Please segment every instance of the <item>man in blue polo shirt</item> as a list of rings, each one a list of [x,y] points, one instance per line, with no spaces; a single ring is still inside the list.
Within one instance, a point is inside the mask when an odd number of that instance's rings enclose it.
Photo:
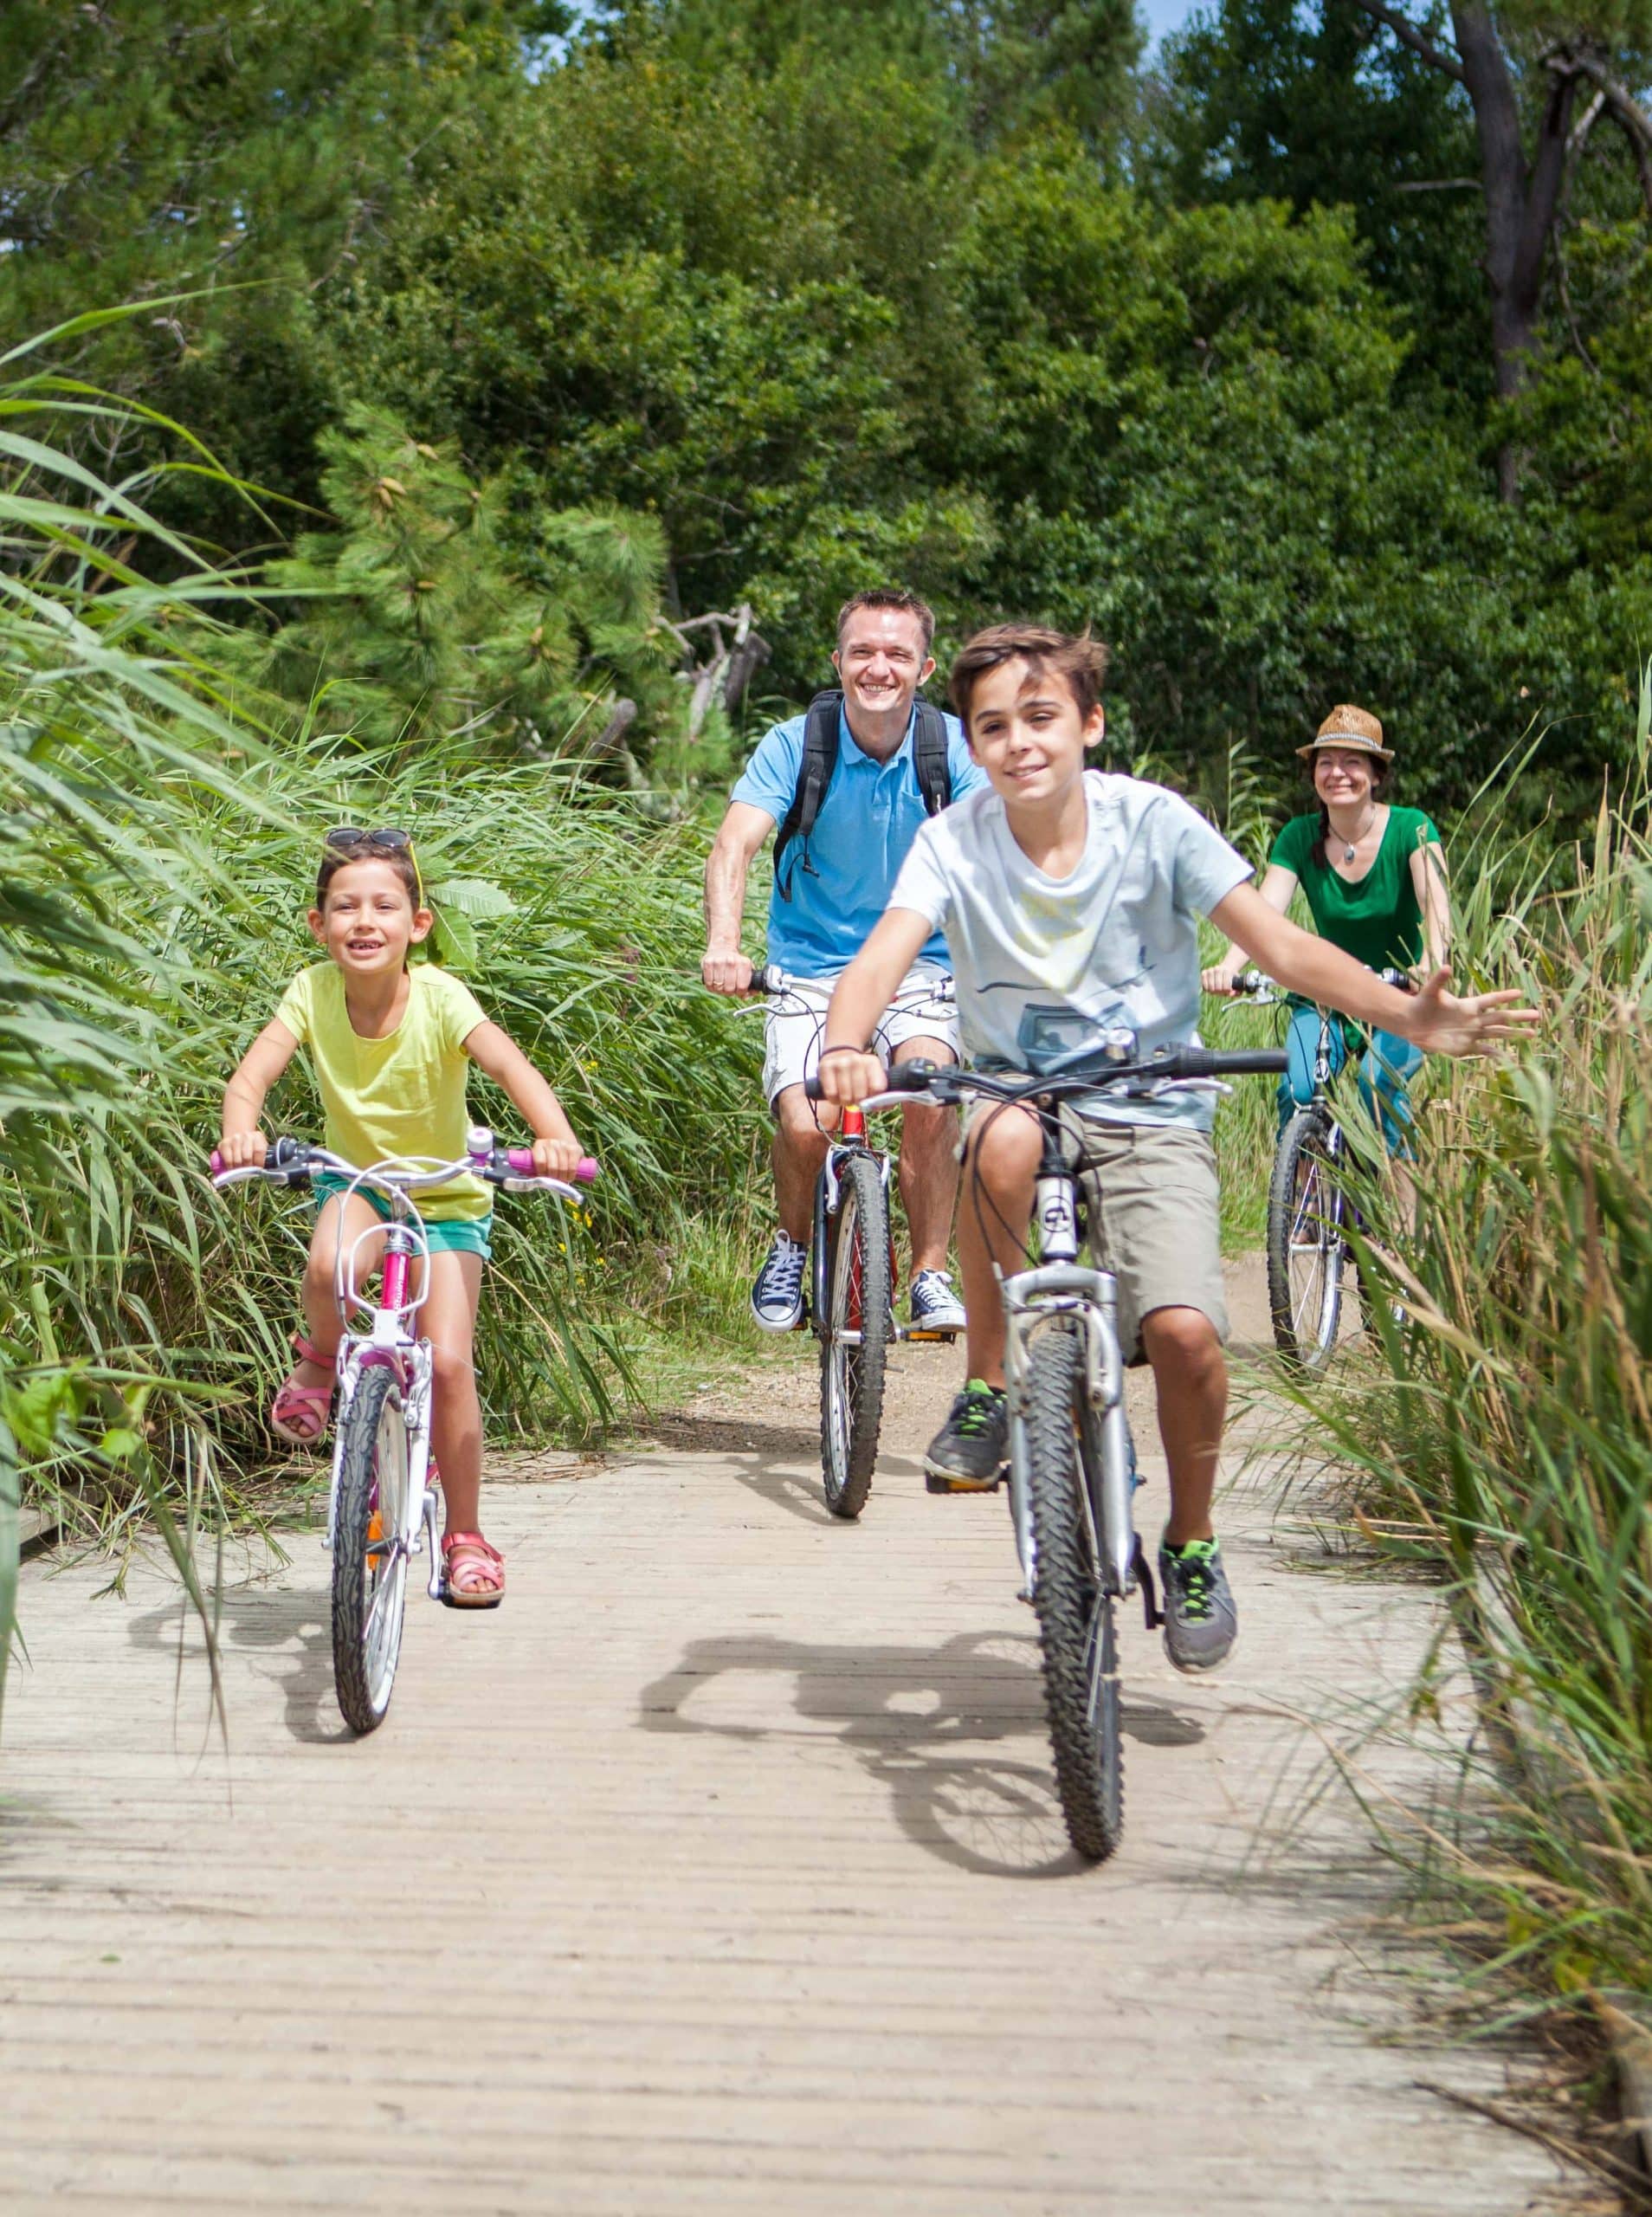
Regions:
[[[764,1091],[776,1123],[772,1150],[778,1228],[751,1296],[753,1316],[765,1329],[786,1332],[801,1322],[814,1189],[837,1111],[807,1102],[803,1083],[815,1070],[830,989],[881,916],[894,883],[926,811],[915,756],[917,691],[932,672],[932,611],[906,591],[879,590],[855,594],[841,611],[834,662],[842,689],[836,759],[799,867],[795,840],[771,895],[767,958],[789,973],[816,1012],[783,1006],[767,1015]],[[803,761],[806,717],[774,726],[761,740],[735,788],[707,865],[705,984],[713,992],[739,995],[750,990],[753,966],[739,949],[747,869],[772,831],[789,820]],[[912,1323],[927,1330],[959,1330],[965,1314],[945,1268],[958,1179],[952,1112],[918,1108],[905,1114],[899,1179],[912,1242]],[[909,1015],[892,1006],[878,1031],[887,1059],[957,1059],[957,1027],[951,1017]],[[945,757],[952,799],[985,784],[955,719],[945,718]],[[946,945],[938,932],[926,946],[900,992],[945,974]]]

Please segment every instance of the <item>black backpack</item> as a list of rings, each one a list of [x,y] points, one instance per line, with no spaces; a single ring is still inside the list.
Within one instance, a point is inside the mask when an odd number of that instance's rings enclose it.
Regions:
[[[791,901],[792,880],[799,863],[807,874],[816,875],[808,858],[808,842],[837,764],[840,737],[841,689],[834,688],[817,693],[808,709],[798,779],[791,808],[775,838],[773,859],[776,884],[783,900]],[[952,789],[946,727],[941,710],[920,697],[917,701],[913,743],[914,771],[927,816],[934,816],[951,803]],[[800,841],[796,862],[783,873],[784,858],[794,841]]]

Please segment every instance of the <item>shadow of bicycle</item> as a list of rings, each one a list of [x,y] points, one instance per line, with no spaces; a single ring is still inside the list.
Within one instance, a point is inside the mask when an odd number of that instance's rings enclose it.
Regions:
[[[255,1580],[223,1589],[216,1601],[218,1639],[226,1661],[234,1657],[270,1658],[268,1668],[254,1660],[251,1667],[278,1683],[283,1700],[285,1728],[293,1739],[309,1744],[330,1744],[352,1738],[338,1710],[334,1695],[329,1601],[326,1590],[286,1590]],[[177,1657],[181,1644],[199,1633],[192,1603],[182,1596],[132,1619],[127,1633],[134,1646]]]
[[[1037,1879],[1060,1877],[1088,1868],[1068,1846],[1044,1740],[1043,1694],[1035,1635],[958,1634],[940,1648],[812,1645],[771,1637],[731,1635],[692,1642],[675,1668],[644,1688],[639,1709],[642,1729],[661,1732],[702,1732],[756,1742],[829,1736],[888,1791],[894,1821],[913,1842],[941,1861],[974,1874]],[[1204,1737],[1203,1727],[1165,1703],[1136,1697],[1124,1703],[1123,1729],[1137,1742],[1158,1746],[1193,1745]]]

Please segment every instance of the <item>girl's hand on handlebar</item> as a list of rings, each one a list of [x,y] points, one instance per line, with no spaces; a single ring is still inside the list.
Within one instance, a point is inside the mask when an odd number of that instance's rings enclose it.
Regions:
[[[570,1182],[574,1179],[577,1168],[584,1155],[584,1150],[578,1141],[571,1135],[565,1138],[535,1137],[532,1149],[535,1174]]]
[[[1223,963],[1202,971],[1201,981],[1204,991],[1215,995],[1225,997],[1232,995],[1234,977],[1238,973]]]
[[[875,1056],[864,1050],[844,1049],[823,1052],[819,1061],[818,1076],[823,1098],[842,1105],[860,1102],[887,1089],[887,1070]]]
[[[1543,1018],[1540,1010],[1509,1005],[1520,999],[1515,988],[1459,999],[1448,991],[1451,971],[1443,966],[1429,976],[1410,1005],[1404,1036],[1425,1050],[1459,1057],[1493,1057],[1507,1042],[1530,1037]]]
[[[718,953],[708,951],[702,958],[701,969],[703,985],[712,992],[729,996],[745,995],[752,990],[753,966],[749,959],[739,953]]]
[[[268,1151],[268,1142],[261,1131],[255,1129],[249,1132],[225,1133],[222,1135],[217,1153],[223,1170],[253,1167],[263,1169]]]

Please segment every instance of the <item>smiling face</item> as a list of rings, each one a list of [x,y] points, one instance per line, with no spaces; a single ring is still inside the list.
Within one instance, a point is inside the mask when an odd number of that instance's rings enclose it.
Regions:
[[[1327,747],[1317,749],[1313,758],[1313,782],[1317,797],[1328,806],[1360,809],[1371,798],[1384,766],[1374,754],[1356,749]]]
[[[910,715],[914,694],[935,667],[926,650],[922,624],[917,617],[901,609],[856,607],[848,617],[834,660],[850,709],[904,725]]]
[[[310,909],[308,921],[313,934],[348,979],[398,973],[404,965],[409,947],[427,937],[434,920],[429,908],[415,908],[401,871],[387,858],[365,858],[337,869],[326,886],[324,908]]]
[[[971,753],[1011,810],[1060,802],[1082,775],[1086,749],[1100,742],[1105,728],[1104,712],[1099,702],[1087,716],[1081,713],[1069,684],[1060,670],[1016,657],[983,673],[975,682],[969,703],[968,737]]]

